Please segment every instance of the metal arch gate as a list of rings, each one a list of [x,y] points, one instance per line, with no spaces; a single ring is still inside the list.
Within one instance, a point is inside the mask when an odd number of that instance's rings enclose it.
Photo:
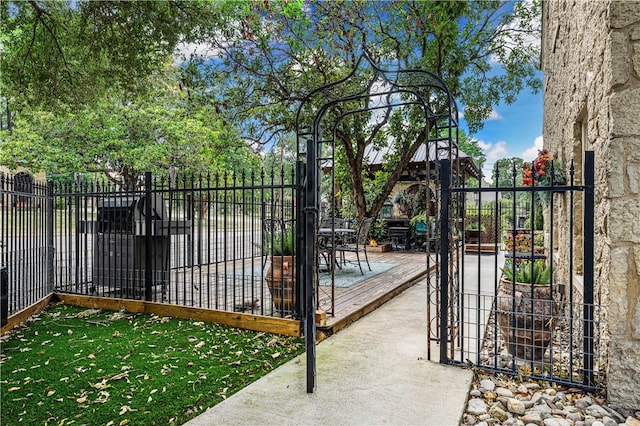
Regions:
[[[516,186],[514,169],[512,187],[467,188],[463,182],[450,181],[451,163],[445,159],[441,163],[441,197],[440,228],[441,240],[439,276],[430,277],[429,286],[436,312],[430,318],[429,340],[439,344],[439,359],[441,363],[463,365],[513,375],[521,375],[593,391],[604,384],[599,368],[606,363],[600,325],[601,306],[594,300],[594,152],[586,151],[578,179],[573,162],[570,167],[569,182],[547,186]],[[551,273],[549,299],[537,303],[535,286],[516,288],[517,283],[505,284],[499,266],[504,262],[505,268],[520,269],[525,261],[531,264],[543,260]],[[481,230],[483,213],[491,216],[496,239],[483,246],[479,239],[474,245],[467,241],[464,232],[459,237],[453,237],[452,229],[465,229],[465,223],[477,223],[476,229]],[[544,254],[536,248],[535,211],[540,200],[547,200],[542,213],[545,229],[539,234],[544,245]],[[472,192],[496,203],[487,209],[479,206],[474,215],[467,205],[466,196]],[[525,216],[519,216],[516,198],[527,199]],[[504,206],[498,203],[498,194],[507,192],[513,197]],[[528,241],[527,252],[517,252],[517,245]],[[511,246],[502,247],[501,235]],[[501,229],[502,222],[510,223],[510,228]],[[581,286],[576,281],[575,275],[581,275]],[[582,235],[575,235],[580,228]],[[518,219],[526,220],[518,225]]]
[[[305,340],[307,369],[306,378],[307,393],[313,393],[316,383],[316,336],[314,295],[318,282],[318,259],[317,232],[319,227],[320,197],[320,179],[319,172],[323,166],[329,163],[334,183],[336,133],[339,123],[347,116],[365,112],[409,106],[418,106],[424,115],[424,137],[426,178],[439,182],[438,160],[446,159],[459,165],[460,158],[457,144],[458,132],[458,109],[444,82],[436,75],[423,70],[414,69],[389,71],[378,66],[364,46],[363,52],[358,58],[351,73],[343,79],[318,88],[307,95],[297,111],[296,126],[299,172],[302,179],[299,189],[301,200],[298,204],[297,213],[299,219],[297,253],[298,300],[303,302],[300,309]],[[329,129],[329,136],[323,135],[323,129]],[[429,269],[429,255],[425,265]],[[408,156],[407,161],[414,155],[415,151]],[[336,194],[332,185],[332,198]],[[375,97],[377,104],[370,104]]]

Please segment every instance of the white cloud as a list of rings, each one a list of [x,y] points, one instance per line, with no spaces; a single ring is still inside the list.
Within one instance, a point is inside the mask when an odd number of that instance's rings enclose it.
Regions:
[[[487,141],[478,140],[477,142],[479,147],[482,149],[486,157],[486,161],[484,165],[482,170],[484,177],[486,181],[490,181],[492,176],[493,167],[496,161],[502,158],[504,158],[508,150],[506,141],[499,141],[495,143],[485,142]]]
[[[496,110],[492,110],[487,120],[502,120],[503,118]]]
[[[532,146],[523,151],[520,157],[526,161],[530,161],[534,159],[537,155],[539,150],[543,149],[543,136],[541,135],[536,137]]]
[[[206,43],[179,43],[176,47],[174,54],[174,64],[179,64],[189,59],[193,55],[206,59],[212,59],[220,56],[221,52],[220,50],[212,47]]]
[[[492,163],[499,159],[504,157],[508,150],[507,147],[507,143],[504,141],[499,141],[495,143],[488,143],[484,141],[478,141],[478,145],[482,148],[487,158],[487,161]]]

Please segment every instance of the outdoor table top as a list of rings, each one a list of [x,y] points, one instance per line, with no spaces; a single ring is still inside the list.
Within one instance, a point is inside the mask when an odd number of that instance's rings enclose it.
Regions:
[[[332,231],[332,228],[319,228],[319,232],[317,232],[321,235],[331,235],[333,230],[336,234],[343,234],[356,233],[356,229],[348,228],[334,228]]]

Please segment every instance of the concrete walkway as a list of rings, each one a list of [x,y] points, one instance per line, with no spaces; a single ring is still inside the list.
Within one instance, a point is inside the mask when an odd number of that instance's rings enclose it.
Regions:
[[[313,394],[306,394],[306,371],[304,355],[295,358],[189,422],[190,426],[207,425],[458,425],[463,415],[472,378],[472,372],[459,367],[445,366],[426,360],[426,314],[427,284],[423,281],[404,292],[375,311],[317,345],[317,388]]]

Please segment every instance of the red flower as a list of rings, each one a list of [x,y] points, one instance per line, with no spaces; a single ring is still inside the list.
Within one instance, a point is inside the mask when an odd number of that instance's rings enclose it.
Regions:
[[[538,185],[543,186],[551,185],[551,180],[549,172],[553,172],[554,179],[553,184],[563,184],[567,181],[564,173],[552,159],[547,148],[538,151],[538,155],[532,163],[525,162],[522,166],[522,184],[526,186]]]

